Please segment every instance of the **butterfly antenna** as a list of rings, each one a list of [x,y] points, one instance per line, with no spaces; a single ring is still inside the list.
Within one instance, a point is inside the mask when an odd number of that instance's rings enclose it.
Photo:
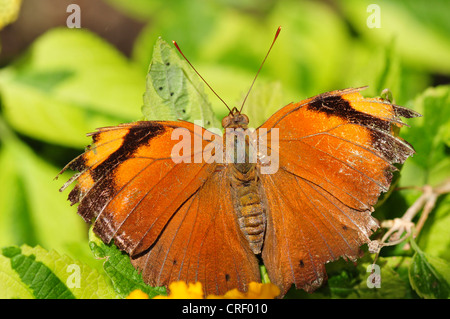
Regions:
[[[227,108],[231,113],[231,110],[227,104],[225,102],[214,90],[208,83],[200,74],[186,57],[183,53],[178,45],[174,39],[173,41],[172,41],[174,45],[183,57],[188,63],[191,67],[196,73],[203,81],[209,88],[222,102]]]
[[[252,83],[244,99],[240,109],[239,113],[241,112],[243,107],[256,80],[272,48],[281,30],[281,26],[279,26],[276,32],[275,36],[271,45],[265,57],[260,66]]]

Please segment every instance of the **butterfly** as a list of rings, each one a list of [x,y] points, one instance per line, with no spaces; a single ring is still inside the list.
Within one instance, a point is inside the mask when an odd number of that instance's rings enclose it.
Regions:
[[[62,170],[78,171],[60,190],[77,181],[68,197],[72,204],[79,203],[78,212],[86,222],[92,223],[94,232],[106,243],[112,242],[130,256],[132,263],[149,285],[167,287],[172,281],[201,282],[206,294],[223,294],[234,287],[245,292],[250,282],[261,282],[259,263],[264,263],[271,282],[279,286],[282,297],[293,284],[311,293],[326,281],[325,263],[341,258],[353,260],[361,256],[360,246],[370,241],[370,236],[379,226],[371,214],[381,192],[388,191],[395,169],[394,163],[402,163],[415,153],[413,147],[394,132],[405,124],[399,119],[417,117],[418,113],[380,98],[363,98],[359,92],[364,88],[351,88],[324,93],[283,107],[256,130],[250,132],[248,117],[235,107],[221,122],[226,132],[221,136],[188,121],[143,121],[102,128],[90,134],[94,143]],[[198,145],[202,153],[195,147],[184,149],[181,155],[176,132],[184,132],[186,145]],[[261,140],[267,152],[261,152],[255,145]],[[276,162],[275,169],[262,172]],[[237,156],[239,144],[242,149],[242,157]]]

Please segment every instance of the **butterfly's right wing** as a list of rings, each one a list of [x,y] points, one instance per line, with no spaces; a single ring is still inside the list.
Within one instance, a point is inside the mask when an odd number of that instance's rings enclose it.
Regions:
[[[151,285],[166,286],[172,281],[202,282],[206,294],[222,294],[233,287],[245,292],[250,281],[260,281],[258,261],[251,251],[237,224],[231,199],[227,167],[210,161],[212,142],[223,138],[213,134],[205,134],[205,129],[188,122],[158,122],[148,121],[103,128],[92,134],[94,143],[88,150],[65,167],[79,172],[61,188],[65,189],[73,180],[78,182],[69,195],[72,204],[79,203],[78,212],[85,220],[94,224],[94,231],[106,243],[112,241],[131,256],[132,262],[142,273],[144,280]],[[183,129],[185,149],[181,151],[176,129]],[[180,154],[191,159],[187,163],[180,160]]]
[[[132,256],[149,247],[157,238],[175,212],[192,194],[196,192],[215,169],[215,165],[202,161],[194,163],[194,149],[188,149],[184,155],[180,152],[173,154],[174,147],[180,142],[181,136],[175,136],[174,130],[181,129],[189,139],[182,141],[190,146],[194,145],[194,136],[200,132],[200,141],[202,148],[210,142],[202,138],[204,129],[189,122],[167,122],[143,121],[111,127],[104,127],[91,134],[94,143],[84,153],[75,159],[64,168],[79,171],[60,190],[64,190],[73,180],[78,182],[68,196],[72,204],[79,203],[78,212],[86,222],[94,222],[94,231],[107,244],[113,239],[116,245]],[[189,159],[191,163],[174,160],[179,153]]]

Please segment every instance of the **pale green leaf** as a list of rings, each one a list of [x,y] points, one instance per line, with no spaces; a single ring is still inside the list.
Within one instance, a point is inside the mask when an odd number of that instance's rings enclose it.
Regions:
[[[18,273],[11,268],[11,262],[9,258],[4,256],[0,253],[0,299],[34,299],[33,293],[29,286],[22,281]]]
[[[1,146],[0,151],[0,181],[4,182],[0,186],[0,246],[28,244],[33,245],[39,244],[48,249],[54,249],[65,252],[86,260],[90,254],[86,246],[85,225],[81,218],[77,215],[74,207],[70,207],[66,194],[62,194],[58,191],[62,183],[54,180],[59,170],[41,158],[10,132],[0,117]],[[66,173],[63,178],[69,178]]]
[[[431,298],[444,298],[446,299],[450,297],[450,263],[447,262],[441,259],[424,253],[417,245],[413,239],[411,239],[411,243],[412,247],[415,251],[411,265],[409,269],[409,276],[411,285],[420,297],[428,299]]]
[[[204,127],[218,127],[218,122],[213,113],[207,96],[204,91],[204,85],[198,77],[185,61],[181,59],[171,47],[161,39],[158,40],[154,48],[152,61],[150,65],[147,77],[147,85],[144,97],[144,105],[142,110],[144,115],[147,120],[186,120],[191,122],[198,121],[202,121]]]
[[[379,258],[374,266],[373,263],[362,263],[358,266],[361,270],[362,281],[354,288],[355,292],[350,295],[349,298],[380,299],[402,299],[406,297],[409,287],[408,283],[403,280],[397,272],[391,265],[390,259],[399,257],[389,257],[385,258]],[[376,280],[380,280],[379,284]],[[374,273],[369,272],[374,270]]]
[[[113,47],[97,36],[87,30],[62,28],[50,30],[35,41],[24,56],[15,63],[0,71],[0,90],[2,97],[4,116],[16,130],[33,138],[64,145],[82,147],[90,142],[84,135],[98,127],[133,121],[141,118],[142,93],[145,88],[144,76],[136,66],[131,63]]]
[[[243,111],[249,118],[249,127],[257,128],[275,112],[283,106],[284,95],[280,82],[274,82],[272,83],[264,83],[259,85],[255,85],[246,102]]]
[[[157,295],[165,295],[165,287],[152,287],[145,284],[141,276],[131,263],[130,258],[126,253],[122,252],[112,243],[107,245],[94,233],[91,226],[89,234],[89,245],[95,257],[101,259],[105,259],[103,266],[106,273],[112,281],[114,289],[119,296],[126,297],[134,290],[138,289],[147,294],[151,298]]]
[[[0,290],[4,291],[4,298],[27,298],[50,299],[58,299],[77,298],[82,299],[115,298],[119,297],[115,293],[107,277],[96,270],[78,261],[75,261],[66,256],[61,256],[55,250],[47,251],[39,246],[33,247],[24,245],[20,247],[11,247],[3,248],[2,255],[0,261],[0,276],[6,277],[8,280]],[[0,285],[4,284],[0,281]]]

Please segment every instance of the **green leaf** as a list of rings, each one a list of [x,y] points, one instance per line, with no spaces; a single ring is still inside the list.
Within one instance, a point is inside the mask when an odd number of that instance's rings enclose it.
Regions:
[[[369,86],[362,94],[373,97],[376,96],[380,96],[383,90],[387,89],[392,93],[393,103],[398,103],[399,96],[402,98],[400,90],[402,77],[401,76],[401,67],[399,57],[397,52],[398,50],[395,38],[392,38],[390,42],[383,48],[377,48],[376,51],[378,54],[370,54],[370,60],[373,65],[371,68],[367,68],[365,73],[361,74],[364,80],[365,84]],[[359,78],[356,75],[355,78]]]
[[[126,297],[134,290],[139,289],[147,294],[151,298],[157,295],[165,295],[166,291],[164,287],[152,287],[144,283],[142,277],[130,262],[130,258],[127,254],[120,251],[113,243],[106,245],[101,239],[96,236],[91,227],[89,235],[90,240],[89,245],[95,257],[101,259],[105,259],[103,266],[106,273],[110,278],[117,294],[122,297]]]
[[[243,113],[249,116],[251,127],[256,127],[267,119],[275,111],[287,104],[286,102],[296,101],[299,97],[297,93],[288,90],[278,81],[270,81],[264,74],[260,74],[243,108]],[[217,90],[221,98],[231,107],[235,107],[240,108],[243,100],[256,73],[242,68],[219,64],[215,65],[200,63],[198,67],[202,72],[214,86]],[[212,104],[212,108],[218,119],[222,119],[230,112],[210,90],[205,90]]]
[[[195,56],[205,47],[201,44],[206,44],[215,25],[220,22],[217,12],[218,8],[222,13],[228,9],[213,2],[198,0],[181,0],[177,1],[176,5],[168,6],[166,0],[155,0],[151,1],[143,0],[125,2],[116,0],[109,0],[124,9],[128,12],[140,10],[140,14],[144,14],[150,16],[149,22],[143,29],[135,41],[132,54],[133,60],[140,64],[143,69],[147,69],[150,62],[154,46],[159,37],[168,40],[176,40],[180,42],[184,51],[193,63]],[[197,67],[197,62],[193,64]]]
[[[271,282],[269,277],[267,271],[266,267],[264,265],[260,265],[259,269],[260,267],[261,281],[263,283],[269,283]]]
[[[431,298],[449,298],[450,294],[450,264],[444,260],[426,254],[422,251],[420,249],[411,237],[411,245],[415,252],[412,263],[409,269],[409,276],[411,285],[420,297],[428,299]]]
[[[425,184],[430,184],[434,186],[439,184],[450,175],[450,158],[448,155],[448,144],[450,140],[450,85],[446,85],[427,89],[414,100],[412,104],[412,108],[423,115],[423,117],[409,120],[411,127],[401,131],[401,136],[414,146],[416,153],[413,157],[407,160],[402,171],[402,178],[400,181],[400,186],[421,186]]]
[[[11,268],[11,263],[10,258],[4,256],[0,253],[0,299],[19,299],[17,298],[25,299],[33,299],[34,297],[33,293],[29,286],[22,281],[19,275],[15,270]]]
[[[439,257],[444,259],[448,262],[450,262],[450,238],[449,234],[450,224],[450,195],[443,195],[437,202],[436,208],[433,211],[429,216],[422,231],[418,242],[422,248],[424,252],[430,255]]]
[[[409,287],[408,282],[406,282],[401,278],[399,274],[391,265],[393,263],[392,258],[398,259],[400,257],[390,257],[386,258],[379,258],[375,265],[368,262],[359,264],[361,275],[363,271],[367,272],[362,276],[366,279],[360,282],[355,288],[356,292],[351,294],[351,298],[378,299],[403,299],[406,297]],[[377,280],[376,276],[379,268],[379,273],[380,285],[378,286],[373,282]],[[369,271],[375,271],[374,275]],[[372,287],[371,283],[374,284]]]
[[[448,35],[450,31],[450,25],[447,13],[450,11],[450,2],[443,0],[434,0],[431,6],[428,0],[404,1],[397,1],[381,0],[376,2],[379,9],[381,24],[380,28],[370,28],[366,22],[375,11],[367,12],[369,5],[375,3],[369,0],[352,0],[350,1],[339,1],[339,6],[354,29],[366,39],[368,43],[384,46],[395,37],[402,59],[409,65],[415,68],[425,68],[432,72],[448,74],[450,70],[450,43]]]
[[[262,124],[276,111],[282,106],[284,94],[280,82],[273,82],[271,83],[265,83],[255,86],[249,96],[244,107],[243,112],[250,118],[249,127],[257,128]]]
[[[341,88],[343,81],[347,76],[350,62],[349,52],[353,52],[353,44],[345,23],[331,7],[320,1],[278,1],[269,18],[271,29],[260,31],[261,27],[255,28],[256,32],[262,34],[265,39],[261,47],[261,51],[265,51],[271,38],[267,35],[272,35],[276,27],[281,24],[283,28],[282,33],[264,67],[264,73],[270,73],[273,79],[281,81],[284,87],[299,92],[296,102],[302,99],[334,89]],[[241,50],[255,51],[251,49],[254,43],[249,42],[246,37],[240,40],[247,43],[246,48],[237,48]],[[259,53],[260,57],[255,59],[258,63],[263,55]],[[292,101],[287,100],[280,107]]]
[[[165,42],[159,38],[154,48],[152,61],[150,65],[147,77],[147,85],[144,97],[144,105],[142,111],[146,119],[151,120],[178,120],[180,119],[192,122],[196,120],[200,120],[204,123],[203,127],[218,127],[219,123],[213,113],[207,96],[204,91],[204,85],[198,77],[185,61],[181,60],[172,48]]]
[[[37,39],[22,58],[0,71],[0,90],[2,97],[4,116],[13,128],[23,134],[48,142],[75,147],[83,147],[90,143],[85,134],[101,126],[116,125],[120,122],[130,122],[141,118],[140,109],[144,89],[143,74],[135,65],[131,63],[112,46],[99,37],[84,29],[57,28],[49,31]]]
[[[89,250],[86,246],[85,225],[81,218],[75,213],[75,208],[68,206],[67,195],[59,193],[60,183],[53,181],[59,170],[38,156],[25,144],[16,138],[0,117],[0,183],[0,246],[25,244],[32,245],[40,244],[48,249],[53,249],[66,252],[72,256],[85,260],[91,260]],[[62,178],[68,178],[67,174]]]
[[[81,262],[75,261],[66,256],[61,256],[55,251],[49,252],[38,246],[33,248],[25,245],[20,247],[14,246],[3,248],[0,258],[0,277],[6,278],[6,281],[0,281],[0,292],[3,298],[25,298],[48,299],[66,299],[81,298],[85,299],[100,298],[117,298],[107,278],[97,272]]]
[[[301,290],[297,290],[291,289],[286,297],[291,298],[310,298],[314,299],[333,298],[355,299],[392,298],[398,299],[408,297],[409,283],[401,274],[403,268],[404,270],[408,262],[408,258],[390,257],[386,258],[380,257],[373,268],[373,258],[368,254],[359,261],[357,266],[341,259],[326,265],[328,277],[328,282],[312,294],[309,294]],[[380,281],[380,285],[376,280],[374,284],[372,279],[376,279],[375,275],[379,275]],[[375,269],[375,273],[371,272]]]

